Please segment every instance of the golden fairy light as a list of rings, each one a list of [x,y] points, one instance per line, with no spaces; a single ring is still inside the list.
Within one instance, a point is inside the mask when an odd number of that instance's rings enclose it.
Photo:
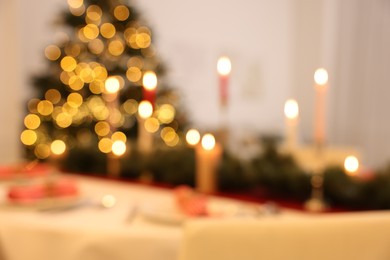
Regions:
[[[83,4],[83,0],[67,0],[68,5],[73,8],[78,8],[82,6]]]
[[[58,59],[61,55],[61,51],[59,47],[55,45],[50,45],[45,48],[45,56],[50,60],[54,61]]]
[[[142,75],[140,68],[136,67],[132,66],[134,67],[129,67],[127,71],[126,72],[126,76],[129,81],[133,82],[137,82],[141,79]]]
[[[103,37],[109,39],[113,37],[115,35],[116,31],[115,26],[113,24],[109,23],[105,23],[100,26],[100,32]]]
[[[132,67],[136,67],[140,69],[142,69],[144,67],[144,63],[143,58],[142,58],[139,56],[132,56],[134,57],[130,57],[127,62],[127,66],[128,68]]]
[[[67,101],[69,105],[70,106],[74,108],[78,108],[83,102],[83,97],[78,93],[72,93],[68,95],[67,100]]]
[[[118,56],[122,54],[124,50],[124,46],[122,42],[119,40],[114,40],[109,43],[108,48],[109,53],[114,56]]]
[[[43,100],[39,102],[37,106],[37,110],[41,115],[46,116],[47,116],[51,114],[53,110],[53,104],[49,101],[45,100]]]
[[[61,101],[61,94],[58,90],[54,89],[50,89],[45,92],[45,99],[49,101],[54,104],[56,104]]]
[[[99,80],[96,80],[92,81],[89,85],[89,90],[94,94],[101,94],[104,90],[104,85],[103,81]]]
[[[87,16],[86,14],[87,19],[92,20],[90,21],[95,21],[95,22],[100,20],[102,15],[102,11],[100,7],[96,5],[90,5],[87,9]]]
[[[95,39],[99,34],[99,28],[94,24],[87,24],[83,29],[83,33],[86,38],[90,40]]]
[[[104,50],[104,45],[103,41],[97,38],[92,40],[88,43],[88,47],[90,51],[94,54],[101,54]]]
[[[56,118],[56,120],[55,121],[58,126],[62,128],[66,128],[69,127],[72,123],[72,118],[69,114],[65,113],[60,113]]]
[[[76,68],[77,64],[76,60],[73,57],[69,56],[65,56],[61,61],[60,63],[61,67],[63,70],[68,72],[72,71]]]
[[[41,122],[41,121],[40,117],[35,114],[29,114],[25,117],[24,122],[24,124],[26,128],[33,130],[38,128],[40,126]]]
[[[20,138],[21,142],[25,145],[34,145],[37,140],[37,135],[35,131],[31,130],[24,130],[21,134]]]
[[[127,99],[122,105],[123,109],[127,114],[132,115],[136,113],[138,108],[138,102],[136,100],[132,99]]]
[[[55,140],[51,143],[50,148],[51,152],[56,155],[60,155],[64,153],[66,150],[66,145],[64,141],[60,140]]]
[[[215,139],[213,135],[211,134],[206,134],[202,137],[201,142],[203,149],[208,150],[213,150],[215,146]]]
[[[41,143],[43,144],[39,144],[35,147],[34,152],[35,156],[39,159],[45,159],[49,157],[51,152],[50,147],[48,144],[45,144]]]
[[[118,5],[114,10],[114,15],[116,19],[120,21],[124,21],[128,18],[130,14],[129,10],[126,6],[122,5]]]
[[[175,109],[172,105],[168,104],[164,104],[159,108],[157,117],[160,122],[164,124],[168,124],[172,122],[174,120],[175,114]]]
[[[69,87],[73,90],[77,91],[82,89],[84,86],[84,82],[79,76],[75,75],[71,77],[70,76],[69,83]]]
[[[145,120],[144,126],[147,132],[152,133],[156,133],[159,129],[160,125],[159,121],[155,118],[152,117]]]
[[[120,83],[117,77],[111,76],[112,77],[108,77],[105,82],[105,89],[107,93],[117,93],[119,91],[120,87]]]
[[[153,113],[153,108],[152,104],[148,101],[142,101],[139,103],[138,112],[140,117],[144,119],[149,118]]]
[[[198,130],[194,129],[191,129],[187,131],[186,135],[186,139],[187,143],[191,145],[195,145],[199,143],[200,139],[200,134]]]
[[[100,121],[96,123],[94,129],[97,135],[100,136],[107,136],[110,132],[110,126],[108,122],[104,121]]]
[[[113,143],[111,139],[106,137],[104,138],[103,138],[99,141],[98,146],[99,150],[104,153],[110,153],[112,150],[112,143]]]
[[[125,142],[127,141],[127,137],[126,136],[123,132],[118,131],[114,133],[113,133],[111,137],[112,140],[115,141],[120,141]]]

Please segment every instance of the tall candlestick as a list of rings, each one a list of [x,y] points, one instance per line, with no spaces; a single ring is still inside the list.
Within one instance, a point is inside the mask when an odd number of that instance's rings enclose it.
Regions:
[[[138,112],[138,138],[137,140],[138,144],[138,148],[141,153],[148,154],[152,150],[153,142],[153,137],[152,133],[148,132],[145,127],[145,120],[150,117],[153,113],[153,108],[152,104],[148,101],[143,101],[139,103]]]
[[[316,95],[315,106],[315,112],[314,135],[314,141],[317,146],[321,147],[324,145],[326,137],[325,128],[326,114],[325,116],[326,110],[326,96],[327,90],[328,74],[326,70],[322,68],[317,69],[314,75]]]
[[[297,129],[298,121],[299,109],[298,104],[295,99],[291,99],[287,100],[284,107],[284,111],[286,119],[286,147],[288,151],[288,152],[292,153],[296,148],[297,144]]]
[[[144,101],[148,101],[152,104],[153,108],[155,106],[156,92],[157,82],[157,78],[156,74],[152,71],[146,71],[143,77],[143,99]]]
[[[201,145],[197,145],[195,150],[196,154],[196,189],[200,192],[211,193],[217,191],[217,168],[221,157],[222,151],[221,146],[215,143],[215,139],[213,135],[209,134],[205,134],[202,138]]]
[[[229,58],[225,56],[224,56],[220,58],[219,59],[217,63],[217,68],[219,76],[219,89],[220,103],[221,107],[226,107],[228,102],[228,89],[229,75],[231,71],[231,63]]]
[[[109,116],[108,121],[110,128],[111,133],[116,132],[115,121],[115,112],[118,108],[118,93],[120,89],[120,82],[115,76],[111,76],[106,79],[105,84],[105,88],[104,97],[107,102],[107,106],[109,110]],[[119,177],[121,169],[120,164],[119,157],[111,152],[107,157],[107,172],[110,177]]]

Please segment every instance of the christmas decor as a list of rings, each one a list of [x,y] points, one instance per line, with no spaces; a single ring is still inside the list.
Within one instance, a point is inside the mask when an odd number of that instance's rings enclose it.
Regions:
[[[173,89],[164,79],[165,68],[153,44],[153,33],[133,6],[128,5],[128,1],[114,0],[67,0],[69,10],[64,11],[55,25],[62,26],[60,40],[44,49],[47,60],[47,70],[33,78],[33,83],[36,89],[36,97],[28,101],[28,112],[24,120],[25,129],[21,135],[21,141],[26,146],[26,158],[58,162],[63,168],[80,172],[110,173],[117,177],[123,171],[121,163],[141,149],[162,145],[172,147],[181,143],[179,136],[186,123],[186,118],[180,109],[178,99]],[[146,116],[137,114],[141,105],[148,110]],[[148,140],[143,136],[150,136]]]

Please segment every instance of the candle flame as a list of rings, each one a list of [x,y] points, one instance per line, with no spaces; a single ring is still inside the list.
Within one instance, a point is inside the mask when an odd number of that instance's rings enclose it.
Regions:
[[[143,76],[143,86],[148,90],[152,90],[156,89],[157,85],[157,78],[156,74],[152,71],[147,71]]]
[[[195,145],[199,143],[200,139],[200,135],[198,131],[195,129],[191,129],[187,132],[186,137],[186,139],[187,143],[191,145]]]
[[[141,101],[138,108],[138,112],[140,117],[144,119],[149,118],[153,113],[153,108],[152,104],[148,101]]]
[[[293,99],[290,99],[285,102],[284,111],[286,117],[290,119],[294,119],[298,117],[299,113],[299,107],[297,101]]]
[[[112,150],[113,154],[118,155],[116,156],[120,156],[123,155],[126,151],[126,146],[125,142],[124,142],[120,140],[116,140],[118,141],[114,141],[112,145]]]
[[[319,85],[325,85],[328,81],[328,74],[326,70],[322,68],[320,68],[315,71],[314,78],[315,82]]]
[[[213,150],[215,146],[215,139],[213,135],[211,134],[206,134],[202,137],[201,144],[202,144],[202,148],[206,150]]]
[[[350,155],[352,156],[347,156],[344,162],[344,167],[346,171],[347,174],[352,176],[356,174],[359,168],[359,163],[358,159],[354,156]]]
[[[108,77],[105,82],[105,88],[106,92],[113,94],[117,92],[120,88],[120,83],[118,79],[116,77],[112,76],[110,77]]]
[[[226,76],[230,73],[231,69],[231,62],[229,58],[225,56],[224,56],[220,58],[219,59],[217,63],[217,69],[219,74],[225,76]]]

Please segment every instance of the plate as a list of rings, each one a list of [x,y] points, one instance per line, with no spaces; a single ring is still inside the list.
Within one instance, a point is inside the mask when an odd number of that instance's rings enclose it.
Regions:
[[[149,221],[165,224],[172,225],[179,225],[183,224],[188,217],[179,211],[175,206],[171,206],[165,205],[166,206],[151,204],[147,204],[143,206],[142,206],[140,210],[141,213],[144,218]]]

